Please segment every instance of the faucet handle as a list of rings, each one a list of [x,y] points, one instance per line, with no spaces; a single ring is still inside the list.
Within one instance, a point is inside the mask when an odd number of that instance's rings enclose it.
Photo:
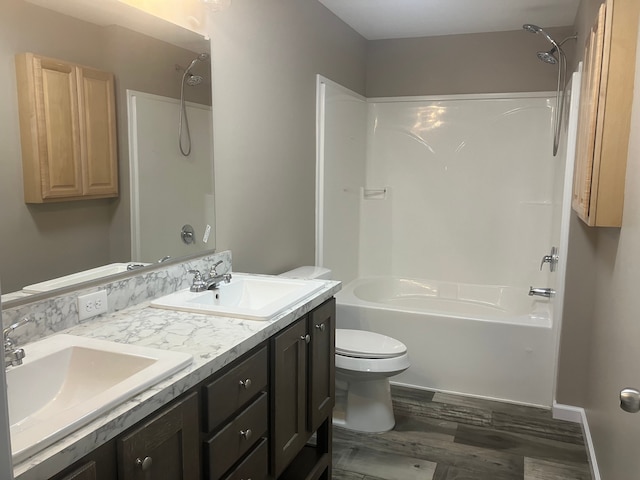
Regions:
[[[202,274],[198,269],[192,269],[187,272],[194,275],[193,282],[190,288],[190,292],[200,292],[206,290],[206,284],[203,279]]]
[[[24,318],[4,329],[3,330],[3,339],[5,342],[9,340],[9,334],[18,328],[20,328],[32,320],[28,317],[24,317]]]
[[[541,272],[545,263],[549,263],[550,272],[554,272],[556,268],[559,259],[557,247],[553,246],[549,255],[543,256],[540,266],[540,270]]]
[[[209,274],[210,276],[214,276],[217,275],[217,267],[223,263],[223,262],[224,261],[220,260],[211,266]]]

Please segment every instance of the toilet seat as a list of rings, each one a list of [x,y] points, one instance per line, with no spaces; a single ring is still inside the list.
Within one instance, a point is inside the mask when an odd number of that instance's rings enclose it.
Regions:
[[[406,354],[407,348],[403,343],[391,337],[373,332],[361,330],[343,329],[336,329],[335,342],[335,350],[337,355],[365,359],[392,359]]]

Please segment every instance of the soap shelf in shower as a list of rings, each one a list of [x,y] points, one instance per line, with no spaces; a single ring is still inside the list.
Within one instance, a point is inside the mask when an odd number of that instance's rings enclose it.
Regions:
[[[388,186],[383,188],[374,188],[370,189],[366,188],[363,189],[363,199],[368,200],[382,200],[386,199],[388,191]]]

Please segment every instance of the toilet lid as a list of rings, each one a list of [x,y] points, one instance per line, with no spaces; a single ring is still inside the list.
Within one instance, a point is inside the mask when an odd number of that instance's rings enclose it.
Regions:
[[[362,330],[336,329],[336,354],[353,357],[364,358],[387,358],[396,357],[404,354],[407,350],[406,346],[401,342],[391,337],[372,332]]]

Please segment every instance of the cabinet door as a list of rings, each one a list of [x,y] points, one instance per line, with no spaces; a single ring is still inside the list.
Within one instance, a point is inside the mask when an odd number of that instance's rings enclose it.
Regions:
[[[305,340],[307,333],[307,323],[305,317],[274,337],[272,348],[272,364],[274,369],[272,379],[272,400],[273,410],[272,433],[272,450],[273,474],[277,478],[305,444],[308,436],[306,430],[306,405],[307,345]]]
[[[39,158],[34,158],[33,161],[39,162],[39,177],[31,185],[42,186],[42,199],[47,199],[82,195],[81,155],[79,121],[78,114],[77,79],[75,66],[50,59],[32,56],[33,76],[35,95],[36,131]],[[38,174],[37,169],[31,174]]]
[[[109,441],[88,454],[84,457],[65,469],[60,473],[53,476],[50,480],[113,480],[117,478],[117,458],[115,441]]]
[[[119,480],[190,480],[200,478],[200,458],[198,420],[198,398],[195,392],[184,399],[177,402],[118,440],[118,451]]]
[[[308,321],[308,328],[311,338],[309,356],[309,396],[308,429],[311,433],[316,431],[327,417],[331,417],[335,395],[335,300],[331,299],[310,313]]]
[[[80,119],[82,162],[82,179],[84,195],[109,195],[118,193],[117,170],[117,152],[114,83],[113,74],[83,67],[77,69],[79,90],[79,109]]]

